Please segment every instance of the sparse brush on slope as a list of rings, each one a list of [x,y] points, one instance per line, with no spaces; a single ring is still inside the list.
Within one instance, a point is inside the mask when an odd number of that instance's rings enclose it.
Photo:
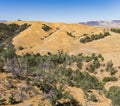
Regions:
[[[67,86],[76,87],[83,90],[86,95],[92,89],[99,91],[102,91],[104,93],[105,89],[102,81],[99,81],[99,79],[95,77],[95,76],[94,72],[98,72],[101,67],[109,72],[111,72],[111,75],[115,74],[115,70],[111,70],[114,68],[112,62],[108,62],[103,68],[103,63],[104,59],[101,54],[96,54],[94,53],[89,55],[85,55],[81,53],[77,55],[68,55],[68,54],[61,51],[55,54],[48,52],[48,55],[42,55],[38,53],[36,54],[31,54],[27,53],[23,55],[20,56],[16,55],[14,47],[11,43],[12,42],[7,42],[12,40],[12,38],[22,31],[26,29],[29,25],[25,24],[21,25],[17,25],[13,24],[15,25],[10,25],[9,27],[5,25],[0,26],[4,28],[3,29],[1,28],[5,35],[0,42],[1,44],[5,44],[3,42],[5,40],[6,44],[2,46],[5,48],[1,48],[0,55],[1,56],[0,61],[0,72],[7,72],[11,74],[11,78],[8,77],[7,80],[10,79],[9,83],[9,89],[16,90],[17,86],[18,85],[14,85],[10,84],[11,82],[12,84],[14,80],[21,82],[25,82],[25,89],[21,89],[20,95],[21,95],[28,99],[29,98],[34,96],[38,94],[42,94],[43,98],[49,100],[52,106],[81,106],[81,102],[80,104],[70,93],[72,92],[66,91]],[[17,103],[16,100],[12,94],[9,98],[9,103],[12,104]],[[95,95],[91,95],[89,99],[94,102],[97,102],[97,97],[96,99]],[[43,30],[45,31],[49,31],[50,30],[49,26],[43,25],[44,26]],[[35,91],[39,93],[33,94],[32,94],[28,92],[29,90],[27,89],[30,89],[33,93],[34,89],[38,89]],[[104,79],[105,83],[109,80],[113,80],[115,81],[116,79],[112,77],[112,79],[110,78]],[[72,69],[71,66],[72,66],[75,65],[76,69]],[[108,36],[108,33],[104,33],[104,36]],[[25,49],[21,47],[18,49],[22,50]],[[9,36],[6,34],[9,34],[9,29],[11,34]],[[4,69],[3,67],[5,64],[6,68]],[[108,95],[107,97],[111,98],[112,97]],[[19,94],[18,91],[14,93]],[[118,96],[117,95],[117,100],[119,100]],[[70,33],[68,35],[72,37]],[[30,88],[35,88],[31,90]],[[114,99],[112,98],[112,99],[114,103]],[[1,36],[3,36],[1,32]],[[16,94],[15,97],[17,97]],[[6,29],[7,31],[4,30]]]
[[[7,24],[9,25],[1,23],[0,24],[0,49],[5,49],[3,48],[8,47],[6,46],[10,44],[8,43],[11,43],[13,38],[18,34],[23,31],[31,25],[26,24],[26,23],[21,25],[15,24]]]
[[[66,89],[63,87],[68,86],[73,86],[78,88],[82,88],[85,93],[92,89],[100,90],[104,90],[104,88],[103,83],[98,80],[95,76],[91,76],[88,72],[81,72],[81,71],[77,69],[76,71],[71,69],[72,68],[67,69],[66,66],[69,65],[70,65],[76,62],[79,63],[86,62],[86,59],[90,58],[89,62],[93,61],[94,64],[97,64],[92,60],[102,60],[101,56],[99,55],[92,54],[91,56],[85,56],[82,54],[80,54],[76,56],[70,56],[61,52],[57,53],[59,54],[53,54],[49,53],[49,55],[43,55],[43,56],[39,54],[26,54],[22,56],[19,56],[13,55],[13,57],[8,59],[10,63],[7,63],[8,68],[11,73],[12,73],[13,77],[13,79],[17,79],[29,81],[27,80],[28,78],[30,83],[26,83],[29,84],[31,84],[37,87],[41,90],[42,90],[44,94],[43,96],[51,101],[51,104],[54,106],[60,106],[57,104],[68,104],[71,106],[74,104],[76,104],[76,106],[80,106],[78,102],[69,95],[69,93],[67,93],[67,100],[69,101],[61,103],[60,100],[66,99],[66,94],[63,89]],[[4,59],[8,58],[9,56],[10,55],[5,55]],[[59,84],[62,85],[60,88],[55,85]],[[81,68],[83,67],[79,66],[77,67],[83,69]],[[96,65],[94,66],[98,68],[98,66]],[[94,101],[94,96],[93,98],[91,97]],[[62,86],[62,90],[61,88]]]

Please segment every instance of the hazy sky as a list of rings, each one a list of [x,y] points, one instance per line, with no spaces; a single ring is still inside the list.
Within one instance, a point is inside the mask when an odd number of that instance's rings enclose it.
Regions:
[[[119,20],[120,18],[120,0],[0,0],[0,20],[15,20],[19,19],[26,20],[36,20],[41,21],[60,22],[66,22],[71,23],[69,22],[75,23],[83,21],[96,20]]]

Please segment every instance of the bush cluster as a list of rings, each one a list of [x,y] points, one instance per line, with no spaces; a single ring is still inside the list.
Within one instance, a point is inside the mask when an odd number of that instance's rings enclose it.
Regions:
[[[111,60],[107,62],[106,67],[106,71],[110,72],[111,75],[114,75],[117,71],[113,66],[113,64]]]
[[[106,94],[106,97],[110,98],[112,101],[112,105],[115,106],[120,106],[120,87],[114,86],[113,87],[112,86]]]
[[[93,34],[89,36],[86,34],[84,34],[84,37],[80,39],[80,42],[83,43],[91,42],[95,40],[98,40],[110,35],[110,33],[108,32],[103,32],[105,33]]]
[[[94,101],[92,102],[97,102],[98,101],[96,97],[96,95],[92,94],[89,96],[89,100]]]
[[[116,77],[104,77],[103,80],[103,82],[116,81],[118,81],[118,78]]]
[[[111,28],[111,31],[116,33],[120,33],[120,28]]]

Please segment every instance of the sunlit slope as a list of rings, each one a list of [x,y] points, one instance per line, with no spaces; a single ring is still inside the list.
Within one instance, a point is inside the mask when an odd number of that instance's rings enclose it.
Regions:
[[[104,38],[90,42],[88,42],[84,44],[80,42],[80,38],[81,39],[83,34],[87,34],[90,35],[94,33],[95,34],[100,34],[98,33],[106,31],[102,28],[84,25],[74,24],[56,23],[38,22],[18,21],[16,22],[5,22],[8,24],[14,23],[18,24],[22,24],[26,23],[32,25],[18,35],[13,39],[13,43],[17,51],[15,52],[20,55],[27,53],[36,53],[47,54],[48,52],[55,53],[59,50],[62,50],[67,53],[71,55],[75,55],[81,53],[101,53],[104,57],[106,63],[109,59],[113,61],[114,65],[119,66],[120,66],[120,34],[117,34],[112,32],[108,29],[105,30],[109,31],[111,36],[108,36]],[[68,89],[70,92],[74,97],[78,101],[83,104],[83,106],[89,105],[104,106],[110,106],[111,104],[111,100],[107,98],[97,90],[91,90],[90,92],[97,96],[98,102],[87,101],[86,97],[85,99],[85,94],[82,90],[82,89],[75,87],[69,87],[68,85]],[[36,105],[40,102],[38,101],[42,99],[41,95],[32,98],[20,104],[16,105],[17,106],[25,105],[24,106],[30,105],[27,103],[32,103]],[[98,70],[98,73],[94,74],[101,82],[104,77],[106,77],[110,76],[108,72],[99,72]],[[119,81],[105,83],[105,87],[107,91],[111,86],[118,86],[120,85],[120,81],[118,80]],[[0,80],[2,83],[0,84],[5,84],[5,77],[3,74]],[[50,29],[46,32],[43,28],[44,25],[48,26]],[[115,77],[116,75],[118,79],[119,77],[119,72],[114,75]],[[1,85],[0,88],[4,89],[3,85]],[[73,64],[72,68],[76,68]],[[49,101],[45,101],[46,103]]]
[[[76,24],[55,23],[42,22],[38,22],[28,21],[27,22],[23,21],[17,21],[15,22],[7,22],[8,24],[13,23],[20,24],[27,23],[31,25],[29,28],[22,32],[17,36],[13,39],[13,44],[14,44],[17,51],[17,54],[27,53],[37,53],[46,54],[49,52],[55,53],[59,50],[62,50],[70,54],[77,54],[82,52],[85,53],[102,53],[106,60],[109,60],[112,59],[116,66],[120,64],[120,41],[120,34],[117,34],[109,31],[111,35],[102,39],[97,40],[84,44],[80,43],[80,41],[81,35],[85,34],[89,34],[102,32],[105,30],[102,28],[84,25]],[[44,31],[42,28],[44,24],[50,27],[51,29],[48,31]],[[19,48],[21,46],[25,49],[20,50]],[[68,35],[71,34],[72,36]]]
[[[71,53],[72,54],[79,53],[81,51],[85,53],[91,53],[89,52],[96,53],[102,53],[102,54],[106,60],[106,61],[111,60],[113,61],[116,66],[119,65],[120,65],[120,34],[115,34],[117,33],[110,32],[111,36],[109,36],[103,39],[101,39],[94,41],[84,44],[80,44],[78,43],[76,47]]]
[[[20,24],[27,23],[32,25],[27,29],[21,33],[13,39],[13,44],[14,44],[18,54],[29,52],[33,52],[35,53],[39,52],[42,53],[53,52],[53,53],[58,51],[56,50],[60,50],[69,51],[77,46],[76,43],[77,41],[80,45],[79,38],[82,34],[87,33],[97,32],[101,31],[101,29],[96,27],[92,27],[84,25],[74,24],[55,23],[35,22],[18,22],[20,21],[14,23]],[[49,31],[45,31],[42,29],[42,25],[45,24],[51,28],[51,30]],[[74,38],[70,36],[67,34],[68,32],[73,34],[76,38]],[[19,45],[20,46],[23,46],[24,49],[22,50],[18,50]],[[42,39],[43,38],[45,39]]]

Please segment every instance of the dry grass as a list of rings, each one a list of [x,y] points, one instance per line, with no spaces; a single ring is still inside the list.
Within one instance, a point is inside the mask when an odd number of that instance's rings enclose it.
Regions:
[[[100,53],[104,56],[105,60],[105,61],[112,60],[113,62],[116,66],[120,66],[120,34],[116,34],[112,32],[110,32],[111,34],[112,35],[103,39],[91,42],[84,44],[80,43],[79,38],[80,40],[81,35],[85,33],[89,34],[103,32],[103,28],[89,26],[77,24],[54,23],[39,22],[19,21],[15,21],[17,22],[5,22],[8,24],[14,23],[19,24],[27,23],[32,25],[29,28],[22,32],[17,36],[13,39],[13,43],[17,51],[15,52],[19,55],[26,53],[36,53],[47,54],[48,52],[55,53],[59,50],[62,50],[67,53],[73,55],[83,52],[88,54],[91,53]],[[85,106],[86,104],[86,100],[84,97],[85,94],[84,94],[82,90],[74,87],[69,87],[69,89],[75,98]],[[111,102],[110,100],[106,98],[102,95],[98,94],[97,90],[92,92],[95,93],[99,99],[100,101],[97,103],[93,103],[91,102],[90,101],[88,106],[94,106],[92,105],[99,106],[110,106]],[[36,106],[39,102],[40,99],[41,101],[41,96],[36,96],[32,98],[23,102],[23,103],[16,105],[17,106],[22,106],[24,103],[24,106],[29,106],[27,105],[33,104],[33,106]],[[109,87],[110,87],[114,85],[120,85],[120,84],[119,80],[118,82],[112,82],[106,83],[105,87],[108,91]],[[52,28],[50,31],[46,32],[45,31],[41,29],[43,23],[51,27]],[[107,73],[104,73],[104,75],[98,75],[97,73],[97,77],[101,79],[106,76],[108,76]],[[74,38],[67,35],[67,32],[73,33],[72,34],[76,37]],[[25,49],[22,50],[18,50],[19,46],[21,46]],[[5,76],[7,75],[0,75],[2,79],[5,79]],[[3,89],[3,84],[1,87],[0,85],[0,89]],[[0,79],[2,81],[1,83],[5,82]],[[41,38],[45,38],[44,40]],[[118,73],[119,74],[120,76],[120,73]],[[50,37],[49,35],[50,33]]]

